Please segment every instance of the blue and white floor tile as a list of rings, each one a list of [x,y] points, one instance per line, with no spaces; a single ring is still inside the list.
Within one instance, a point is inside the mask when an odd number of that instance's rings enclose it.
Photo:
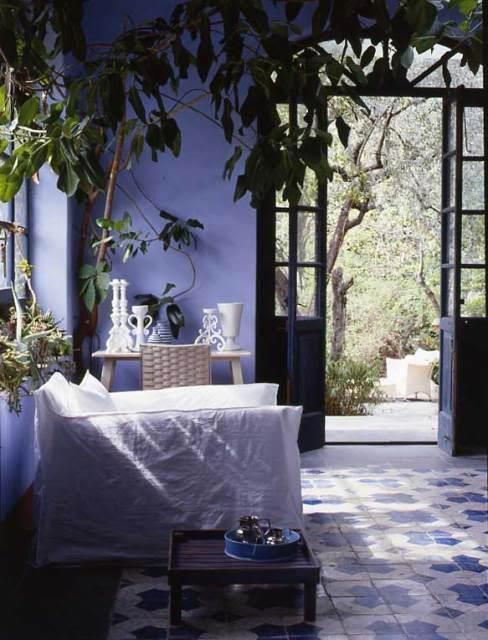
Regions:
[[[322,565],[322,587],[319,591],[316,623],[304,623],[302,618],[303,592],[297,587],[238,586],[226,590],[188,588],[183,591],[183,626],[170,628],[168,624],[168,588],[164,569],[126,570],[124,574],[115,606],[109,640],[409,640],[479,640],[488,638],[488,535],[486,469],[481,458],[438,459],[431,469],[425,460],[412,460],[399,471],[395,462],[304,469],[302,473],[306,533]]]

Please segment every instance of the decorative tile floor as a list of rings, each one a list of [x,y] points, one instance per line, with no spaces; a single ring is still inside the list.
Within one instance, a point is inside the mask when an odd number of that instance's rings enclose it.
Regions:
[[[349,457],[349,463],[341,464],[338,457],[329,465],[330,450],[303,456],[302,480],[306,531],[314,549],[322,564],[322,586],[319,590],[317,621],[313,624],[304,623],[302,617],[303,592],[297,587],[236,586],[228,589],[184,589],[183,626],[168,627],[168,587],[163,569],[125,570],[116,600],[109,640],[166,640],[170,639],[231,640],[449,640],[479,640],[488,638],[488,557],[486,467],[482,457],[449,459],[432,447],[424,448],[417,458],[410,447],[404,449],[406,459],[389,447],[383,449],[383,457],[391,462],[377,462],[381,454],[361,456],[359,447],[339,454]],[[350,463],[351,455],[359,466]]]

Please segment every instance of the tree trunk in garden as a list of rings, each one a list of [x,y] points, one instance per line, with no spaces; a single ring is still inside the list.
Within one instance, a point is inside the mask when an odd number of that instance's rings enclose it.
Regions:
[[[419,259],[419,266],[418,271],[416,275],[416,280],[433,306],[437,316],[439,318],[441,313],[440,304],[433,290],[430,288],[425,279],[424,270],[424,255],[421,249]]]
[[[282,313],[280,314],[286,315],[288,310],[288,277],[285,273],[282,268],[275,269],[275,294],[276,298],[275,301],[276,311]]]
[[[341,267],[336,267],[331,275],[331,281],[333,297],[332,308],[332,327],[331,350],[330,357],[332,361],[339,361],[343,355],[345,347],[346,323],[347,292],[353,284],[353,278],[349,278],[348,280],[344,280],[344,275]]]

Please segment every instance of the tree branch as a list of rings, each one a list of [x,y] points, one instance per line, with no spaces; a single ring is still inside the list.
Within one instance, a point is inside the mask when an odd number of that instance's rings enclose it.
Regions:
[[[121,161],[125,138],[125,115],[120,122],[117,132],[115,152],[110,168],[108,184],[103,215],[103,220],[109,220],[112,215],[113,203],[116,184]],[[105,259],[108,246],[105,241],[109,234],[109,229],[103,229],[98,253],[96,262],[97,266]]]

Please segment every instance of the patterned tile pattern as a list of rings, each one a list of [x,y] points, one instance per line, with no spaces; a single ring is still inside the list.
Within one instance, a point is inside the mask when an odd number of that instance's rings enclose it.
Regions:
[[[357,466],[345,469],[304,469],[302,473],[306,530],[313,547],[322,564],[322,584],[318,596],[318,614],[315,624],[304,623],[302,617],[303,593],[298,587],[236,586],[225,589],[184,589],[183,626],[170,628],[168,624],[168,589],[164,569],[125,570],[115,605],[109,640],[194,640],[458,640],[480,640],[488,637],[488,527],[486,505],[486,469],[482,458],[466,458],[441,470],[412,465],[400,472],[391,464]]]

